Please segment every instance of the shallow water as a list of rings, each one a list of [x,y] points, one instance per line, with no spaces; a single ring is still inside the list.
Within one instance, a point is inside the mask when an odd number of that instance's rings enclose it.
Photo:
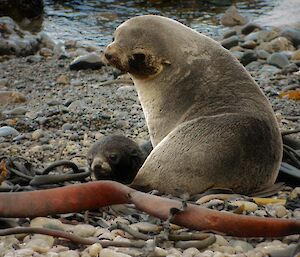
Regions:
[[[58,0],[45,0],[45,9],[46,13],[43,24],[43,29],[57,40],[63,40],[72,39],[79,40],[84,44],[95,44],[103,46],[110,42],[112,33],[115,28],[124,21],[129,18],[137,15],[148,14],[157,14],[176,19],[193,28],[208,35],[215,37],[219,35],[221,27],[219,24],[220,15],[229,7],[225,5],[208,4],[208,2],[230,2],[230,0],[224,1],[217,0],[203,1],[196,0],[178,1],[160,1],[156,0],[148,1],[128,1],[106,0],[102,1],[98,0],[72,0],[68,1]],[[242,14],[246,16],[251,20],[255,19],[272,10],[281,0],[245,0],[237,2],[237,6]]]

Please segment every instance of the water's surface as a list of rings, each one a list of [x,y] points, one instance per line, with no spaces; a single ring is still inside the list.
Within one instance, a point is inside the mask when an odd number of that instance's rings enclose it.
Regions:
[[[45,7],[46,13],[43,25],[44,30],[51,34],[55,39],[67,40],[65,39],[73,39],[88,43],[104,46],[110,41],[113,30],[122,22],[131,17],[144,14],[157,14],[176,19],[193,28],[208,35],[217,36],[220,30],[219,20],[220,16],[228,7],[209,4],[206,2],[220,2],[220,0],[210,1],[189,0],[183,1],[160,1],[156,0],[148,1],[141,1],[95,0],[72,0],[68,1],[58,0],[45,0]],[[255,19],[271,11],[281,0],[245,0],[237,2],[237,6],[242,13],[251,19]]]

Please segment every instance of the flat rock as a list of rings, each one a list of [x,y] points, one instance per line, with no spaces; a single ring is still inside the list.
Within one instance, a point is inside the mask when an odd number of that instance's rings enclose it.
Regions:
[[[96,53],[91,53],[86,55],[80,56],[74,59],[69,66],[71,70],[94,69],[92,70],[100,69],[104,64],[101,59],[100,55]]]
[[[245,41],[245,42],[241,44],[241,47],[248,49],[254,49],[257,45],[257,43],[253,40],[249,40],[251,41]]]
[[[229,7],[221,18],[221,23],[222,25],[232,27],[230,26],[242,25],[246,24],[246,20],[238,11],[235,6],[230,6],[232,7]]]
[[[267,63],[275,66],[280,68],[284,68],[286,66],[290,64],[288,58],[287,59],[286,55],[279,53],[274,53],[268,57],[267,62]]]
[[[223,35],[223,39],[224,39],[228,38],[237,34],[237,31],[235,30],[228,30],[230,31],[226,31]]]
[[[225,39],[221,41],[221,44],[224,48],[229,49],[233,47],[238,45],[239,43],[239,37],[237,36],[232,36],[230,37]]]

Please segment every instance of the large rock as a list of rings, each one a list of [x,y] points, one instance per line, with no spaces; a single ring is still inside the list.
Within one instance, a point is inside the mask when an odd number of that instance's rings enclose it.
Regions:
[[[300,49],[297,50],[297,51],[293,53],[291,59],[293,60],[297,60],[295,61],[300,60]]]
[[[40,16],[43,12],[44,7],[43,4],[43,0],[1,0],[0,3],[1,6],[0,11],[0,16],[10,16],[18,19],[22,17],[30,18],[34,18]]]
[[[221,19],[221,24],[225,26],[231,26],[242,25],[246,24],[246,20],[238,11],[235,6],[232,6],[228,8],[224,14]]]
[[[284,68],[286,66],[290,64],[288,59],[287,56],[281,53],[274,53],[268,57],[267,62],[267,63],[275,66],[280,68]]]

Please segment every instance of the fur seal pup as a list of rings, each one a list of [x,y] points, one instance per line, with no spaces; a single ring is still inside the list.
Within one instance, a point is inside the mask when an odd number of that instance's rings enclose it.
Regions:
[[[135,189],[156,189],[165,193],[173,193],[179,190],[193,194],[201,192],[213,187],[229,188],[238,193],[249,194],[263,189],[273,184],[277,176],[282,155],[282,142],[277,122],[270,104],[248,72],[230,53],[217,42],[172,19],[153,15],[147,15],[130,18],[116,29],[113,42],[106,47],[104,55],[108,63],[124,72],[128,72],[134,81],[147,123],[151,140],[154,148],[142,166],[132,184]]]
[[[131,183],[146,158],[146,154],[139,146],[139,145],[132,140],[124,136],[120,135],[113,135],[109,136],[106,136],[94,143],[89,149],[87,154],[87,158],[89,165],[97,180],[106,179],[117,181],[122,183],[127,184]]]

